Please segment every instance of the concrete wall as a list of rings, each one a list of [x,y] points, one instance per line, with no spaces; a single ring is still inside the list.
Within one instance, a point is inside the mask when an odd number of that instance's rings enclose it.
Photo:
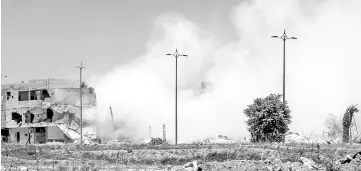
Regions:
[[[67,104],[76,105],[80,105],[79,94],[79,89],[75,88],[65,88],[63,89],[55,89],[54,97],[52,97],[54,101],[54,103],[61,104]],[[95,105],[96,103],[96,97],[94,93],[89,93],[90,89],[89,88],[85,88],[83,89],[82,90],[83,94],[82,95],[82,101],[83,105]]]
[[[45,141],[50,141],[54,140],[61,141],[65,141],[66,137],[62,130],[56,126],[49,126],[45,127],[45,134],[39,133],[31,133],[31,135],[30,142],[33,144],[39,142],[34,142],[41,139],[45,139]],[[21,128],[22,127],[18,128],[11,128],[9,129],[10,139],[12,143],[17,143],[17,132],[21,133],[20,134],[20,144],[24,144],[28,141],[29,135],[29,127]]]
[[[26,118],[25,114],[30,112],[35,115],[34,118],[33,123],[37,123],[42,121],[48,118],[47,117],[46,109],[41,108],[37,107],[33,108],[30,108],[30,111],[29,108],[17,108],[7,109],[5,112],[6,118],[6,122],[10,122],[12,119],[12,114],[13,112],[18,113],[21,115],[22,115],[22,120],[25,124]]]
[[[49,141],[54,140],[63,140],[65,139],[65,135],[64,134],[60,129],[59,127],[55,126],[51,126],[47,127],[47,138]]]
[[[53,111],[53,115],[52,122],[63,119],[66,113],[67,112],[61,113],[59,113],[55,111]]]
[[[50,101],[48,102],[53,103],[65,105],[78,105],[80,104],[79,95],[79,89],[77,88],[59,88],[57,89],[48,89],[48,92],[51,97],[46,99],[45,101]],[[21,108],[38,107],[42,107],[43,101],[38,100],[34,100],[20,101],[18,99],[19,91],[29,91],[29,90],[7,89],[8,90],[4,90],[4,95],[2,99],[5,104],[3,107],[7,109],[14,108]],[[90,93],[90,88],[84,88],[83,90],[82,88],[83,96],[83,104],[86,105],[95,105],[96,103],[96,96],[94,93]],[[11,94],[9,98],[10,99],[7,99],[6,92],[10,92]]]
[[[16,143],[17,143],[17,132],[21,133],[20,134],[20,142],[21,144],[25,144],[28,140],[29,136],[28,130],[29,132],[29,128],[10,128],[9,130],[10,138],[11,142]],[[32,135],[31,142],[32,144],[34,141],[34,135]],[[26,133],[26,137],[25,135]]]
[[[5,122],[6,124],[6,110],[1,110],[1,122]],[[3,124],[2,126],[4,126]]]
[[[30,112],[35,115],[33,123],[43,122],[47,119],[47,115],[46,108],[52,108],[54,113],[52,121],[60,120],[64,115],[57,113],[58,112],[63,113],[65,108],[70,105],[68,112],[78,114],[79,112],[80,99],[79,98],[79,88],[53,88],[47,89],[50,98],[46,98],[44,101],[40,100],[35,100],[19,101],[19,91],[27,91],[29,96],[29,90],[18,88],[11,88],[6,89],[2,89],[2,100],[4,104],[2,107],[2,113],[1,117],[2,121],[7,123],[6,126],[16,126],[12,124],[12,113],[19,113],[22,117],[22,121],[24,124],[26,120],[25,113]],[[83,105],[88,106],[96,106],[96,96],[93,88],[83,88],[82,91],[83,92],[82,99]],[[8,99],[7,92],[11,93]],[[33,89],[38,91],[39,89]]]

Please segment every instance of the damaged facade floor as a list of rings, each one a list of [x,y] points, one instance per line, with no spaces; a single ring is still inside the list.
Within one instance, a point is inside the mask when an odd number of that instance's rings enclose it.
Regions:
[[[80,88],[76,87],[76,83],[72,86],[59,84],[64,80],[61,80],[55,83],[56,80],[52,80],[53,82],[51,88],[49,80],[34,80],[20,84],[16,84],[2,85],[2,104],[1,108],[2,134],[2,142],[26,144],[51,142],[55,141],[66,142],[73,142],[80,138],[80,131],[79,127],[80,123],[79,115],[80,111],[80,102],[79,98]],[[89,110],[95,108],[96,100],[96,96],[93,88],[88,88],[85,84],[82,89],[83,97],[83,110]],[[91,125],[91,122],[84,119],[83,124],[85,127]],[[94,137],[96,132],[91,132],[92,136],[86,136],[89,137]]]

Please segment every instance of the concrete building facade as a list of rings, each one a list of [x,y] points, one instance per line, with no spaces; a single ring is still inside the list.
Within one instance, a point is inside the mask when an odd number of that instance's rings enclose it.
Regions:
[[[2,141],[16,143],[45,143],[49,141],[63,141],[61,142],[73,141],[77,138],[80,131],[79,126],[80,100],[79,95],[80,93],[79,82],[66,80],[52,79],[53,80],[48,79],[44,80],[31,80],[18,83],[3,85],[1,90],[2,98],[1,113]],[[83,108],[94,108],[96,104],[96,96],[93,88],[83,85],[82,92],[82,103]]]

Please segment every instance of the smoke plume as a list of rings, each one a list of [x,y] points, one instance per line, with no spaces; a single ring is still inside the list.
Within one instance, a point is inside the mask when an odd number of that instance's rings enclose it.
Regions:
[[[276,35],[281,36],[285,28],[288,35],[297,37],[297,40],[286,40],[286,98],[290,106],[292,118],[291,130],[306,133],[321,133],[324,128],[323,123],[329,113],[339,114],[344,112],[349,104],[361,104],[361,53],[360,49],[361,39],[361,1],[346,0],[321,0],[317,1],[285,0],[267,1],[255,0],[242,2],[229,13],[237,34],[237,41],[223,43],[217,41],[222,35],[209,31],[177,13],[167,13],[156,19],[152,36],[145,46],[147,52],[133,61],[114,68],[104,75],[94,77],[91,84],[95,86],[97,95],[97,108],[96,117],[100,135],[109,138],[125,137],[139,139],[148,138],[148,127],[152,125],[152,137],[162,137],[162,123],[167,125],[167,139],[174,140],[175,120],[175,58],[164,54],[174,52],[176,47],[180,53],[186,54],[190,57],[178,57],[178,141],[182,142],[219,134],[238,139],[248,136],[243,109],[253,102],[254,98],[267,96],[272,93],[282,93],[282,61],[283,43],[281,39],[273,39],[269,36]],[[110,104],[113,108],[114,120],[119,129],[113,131],[109,108]],[[361,124],[361,114],[356,114],[356,120]]]

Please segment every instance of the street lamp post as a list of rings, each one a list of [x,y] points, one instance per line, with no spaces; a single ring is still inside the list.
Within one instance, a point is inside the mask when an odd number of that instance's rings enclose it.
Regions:
[[[283,41],[283,103],[285,103],[285,43],[287,39],[298,39],[295,37],[287,37],[285,29],[284,32],[282,36],[272,36],[272,38],[281,38]]]
[[[82,69],[85,68],[82,64],[82,61],[80,65],[81,66],[75,66],[80,69],[80,81],[79,79],[80,84],[79,88],[80,104],[80,128],[81,126],[80,133],[80,144],[82,147],[82,86],[83,88],[82,83]]]
[[[170,54],[166,54],[166,55],[170,55],[175,57],[176,61],[175,74],[176,74],[175,89],[175,145],[177,145],[177,60],[179,56],[183,56],[187,57],[189,55],[179,54],[176,48],[176,52],[172,54],[168,53]]]
[[[81,147],[80,153],[82,150],[82,89],[83,85],[82,80],[82,69],[85,68],[82,64],[82,61],[80,65],[81,66],[75,66],[80,69],[80,78],[79,82],[80,82],[79,88],[80,104],[80,149]],[[82,165],[82,153],[81,155],[81,159],[80,157],[81,163],[81,167]]]

